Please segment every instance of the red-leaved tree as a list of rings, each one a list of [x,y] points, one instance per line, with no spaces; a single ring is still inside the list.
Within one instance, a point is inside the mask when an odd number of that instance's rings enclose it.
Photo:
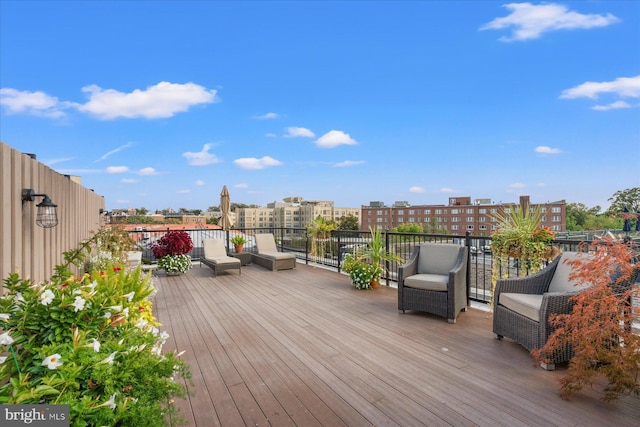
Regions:
[[[604,391],[603,400],[612,401],[624,394],[640,395],[640,336],[633,332],[631,326],[637,309],[631,305],[631,298],[635,290],[633,284],[638,276],[639,265],[634,262],[639,253],[631,244],[608,239],[597,242],[588,248],[593,257],[579,257],[574,260],[566,260],[572,267],[571,279],[591,286],[572,298],[574,305],[571,313],[556,315],[551,318],[551,323],[557,328],[541,349],[532,351],[532,355],[540,362],[546,362],[545,354],[552,354],[554,350],[570,346],[574,354],[570,360],[566,376],[560,380],[562,397],[566,398],[579,391],[585,386],[591,386],[597,374],[604,375],[609,382]]]

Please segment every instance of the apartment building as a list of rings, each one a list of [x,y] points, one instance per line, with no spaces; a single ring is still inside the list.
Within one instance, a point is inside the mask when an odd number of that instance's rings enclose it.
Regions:
[[[419,205],[411,206],[406,202],[397,202],[391,206],[387,206],[382,202],[372,202],[367,206],[362,206],[361,230],[368,230],[370,226],[385,229],[391,229],[405,223],[430,224],[437,230],[456,235],[462,235],[469,231],[472,235],[483,236],[489,236],[496,231],[498,222],[496,217],[508,214],[516,203],[492,203],[490,199],[476,199],[472,204],[471,197],[450,197],[447,205]],[[521,196],[518,204],[524,208],[533,209],[539,208],[542,215],[542,225],[556,232],[566,231],[566,200],[538,204],[531,204],[529,196]]]
[[[302,196],[284,198],[282,202],[277,202],[269,203],[266,208],[236,208],[235,212],[237,220],[236,228],[269,228],[273,227],[292,228],[305,228],[311,224],[314,219],[320,216],[328,220],[333,220],[337,221],[343,216],[352,215],[360,220],[360,208],[336,208],[333,201],[325,201],[303,200]]]

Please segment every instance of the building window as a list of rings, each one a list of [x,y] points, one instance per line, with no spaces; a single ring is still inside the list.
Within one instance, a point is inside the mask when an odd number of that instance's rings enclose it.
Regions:
[[[379,216],[383,214],[383,211],[381,210],[379,210],[375,213]]]
[[[484,208],[480,208],[479,210],[479,214],[486,214],[487,212],[488,211]]]
[[[466,222],[474,222],[474,218],[472,217],[467,217],[466,220]]]
[[[404,210],[401,209],[397,211],[397,214],[400,215],[404,215]]]
[[[382,222],[382,218],[377,218],[377,222],[380,223]]]
[[[431,213],[431,210],[429,209],[425,209],[424,214],[427,215]]]
[[[458,214],[458,209],[452,209],[451,212],[451,214]]]
[[[466,228],[468,230],[474,230],[474,225],[467,225]]]
[[[561,208],[559,207],[552,207],[552,212],[555,213],[559,213],[561,212]]]
[[[459,222],[459,217],[452,217],[451,220],[453,222]]]
[[[560,222],[561,220],[561,216],[553,216],[552,218],[552,222]]]
[[[440,209],[436,209],[435,212],[436,215],[440,215],[442,212],[442,210]]]
[[[554,231],[561,231],[561,229],[560,225],[552,225],[551,229]]]
[[[457,225],[453,225],[452,224],[451,229],[455,231],[458,230],[459,230],[459,226]]]
[[[478,221],[481,222],[486,222],[486,217],[482,216],[478,218]]]
[[[414,217],[409,217],[409,221],[410,223],[414,223],[415,221]]]
[[[409,211],[409,215],[415,215],[415,210],[409,210],[408,213]]]
[[[466,211],[467,214],[473,214],[474,212],[472,208],[467,208]]]
[[[486,225],[482,224],[480,226],[479,224],[479,229],[481,230],[485,230],[487,229]]]
[[[404,222],[404,218],[400,217],[397,222],[399,223],[403,223]]]

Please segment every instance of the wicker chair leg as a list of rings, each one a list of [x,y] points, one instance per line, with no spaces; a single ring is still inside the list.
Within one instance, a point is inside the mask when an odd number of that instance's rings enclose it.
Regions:
[[[540,366],[545,370],[550,371],[554,371],[555,369],[555,364],[551,363],[547,364],[542,362]]]
[[[495,334],[494,335],[495,339],[497,340],[501,340],[503,339],[503,335]]]
[[[456,323],[456,319],[455,318],[453,319],[448,319],[448,321],[450,324],[454,324]]]

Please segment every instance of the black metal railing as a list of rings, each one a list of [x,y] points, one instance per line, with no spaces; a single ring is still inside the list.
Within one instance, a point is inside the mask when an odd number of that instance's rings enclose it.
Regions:
[[[346,254],[356,252],[361,248],[365,248],[371,240],[370,231],[337,230],[314,238],[303,228],[283,228],[274,227],[270,228],[235,229],[229,231],[208,229],[184,229],[192,237],[194,248],[190,255],[193,260],[199,260],[203,255],[203,240],[209,238],[224,239],[230,252],[234,252],[230,240],[234,235],[242,233],[246,240],[243,251],[248,252],[256,252],[254,235],[260,233],[270,233],[274,235],[277,245],[281,251],[295,253],[298,259],[308,264],[319,264],[340,271]],[[489,302],[491,296],[492,276],[494,258],[490,248],[491,238],[485,236],[459,235],[383,232],[386,251],[396,254],[405,261],[409,259],[415,247],[424,242],[451,243],[463,245],[469,248],[467,278],[469,298],[476,301]],[[150,245],[165,234],[168,229],[151,231],[143,230],[130,231],[130,234],[143,254],[143,263],[156,263]],[[402,263],[386,261],[382,280],[384,284],[390,285],[397,280],[398,269]],[[579,251],[582,240],[557,240],[552,243],[558,246],[564,251]],[[515,258],[509,262],[507,277],[520,276],[522,267]]]

